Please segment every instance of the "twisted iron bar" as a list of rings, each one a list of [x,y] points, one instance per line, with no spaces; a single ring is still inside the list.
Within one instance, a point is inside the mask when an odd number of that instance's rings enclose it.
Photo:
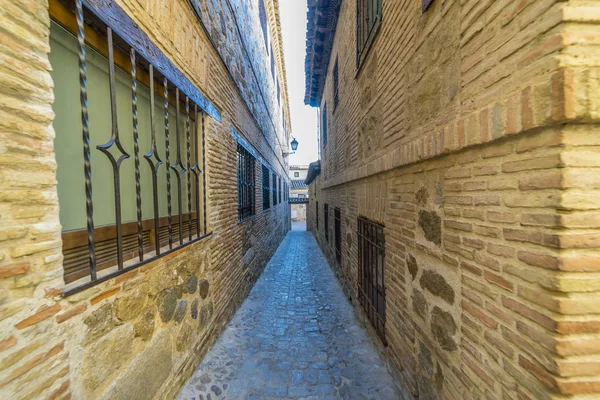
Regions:
[[[199,124],[198,115],[198,108],[196,104],[194,104],[195,121],[194,128],[194,156],[195,164],[191,168],[195,175],[195,197],[196,219],[196,229],[197,237],[200,237],[200,212],[199,195],[200,197],[199,188],[199,175],[202,171],[199,169],[198,164],[199,160],[198,155],[198,128]]]
[[[109,81],[111,105],[111,111],[112,127],[111,136],[108,142],[97,146],[97,149],[103,152],[108,158],[113,168],[113,177],[115,201],[115,218],[117,238],[117,248],[118,268],[123,270],[123,246],[121,213],[120,188],[120,166],[123,161],[130,157],[120,142],[117,118],[116,89],[112,29],[107,27],[108,56],[109,68]],[[121,153],[118,159],[114,158],[110,151],[114,144]]]
[[[203,223],[204,227],[203,234],[206,234],[208,229],[207,224],[207,218],[206,195],[206,173],[205,150],[206,145],[205,138],[205,114],[206,113],[202,112],[202,166],[203,188]]]
[[[170,154],[170,143],[169,120],[169,111],[168,88],[168,84],[166,76],[164,79],[164,95],[165,103],[164,101],[165,121],[165,134],[166,156],[166,168],[167,190],[167,197],[168,219],[168,236],[169,248],[172,249],[173,247],[172,232],[172,207],[171,186],[170,173],[171,175]]]
[[[86,209],[88,245],[89,255],[88,259],[90,270],[90,274],[91,280],[96,280],[97,276],[96,269],[96,256],[94,232],[93,210],[92,187],[91,155],[90,150],[90,141],[87,90],[87,74],[84,23],[83,9],[82,0],[76,0],[76,16],[78,31],[79,59],[80,101],[81,105],[82,134],[83,144],[84,169],[85,183]]]
[[[141,179],[140,167],[139,148],[138,115],[137,79],[136,56],[135,49],[131,48],[130,56],[132,83],[132,103],[133,125],[134,157],[135,175],[136,197],[137,224],[138,238],[138,250],[140,262],[144,257],[143,242],[142,217]]]
[[[182,210],[183,206],[182,194],[181,181],[181,176],[188,170],[183,166],[181,158],[181,147],[180,132],[179,128],[180,112],[179,89],[180,88],[176,88],[176,133],[177,155],[175,164],[170,167],[175,171],[177,180],[178,196],[178,204],[179,238],[180,244],[183,244],[183,214]]]
[[[190,97],[186,96],[186,130],[187,152],[187,183],[188,217],[188,238],[190,242],[192,239],[192,198],[191,175],[190,171],[191,165],[191,146],[190,125],[189,102],[189,98]]]
[[[158,183],[157,181],[158,169],[162,163],[162,161],[159,156],[156,145],[155,111],[154,77],[154,68],[151,63],[149,67],[150,83],[150,104],[151,126],[151,146],[150,151],[143,156],[148,162],[150,166],[152,174],[153,194],[154,227],[154,242],[156,255],[160,255],[160,236],[159,215],[158,192]]]

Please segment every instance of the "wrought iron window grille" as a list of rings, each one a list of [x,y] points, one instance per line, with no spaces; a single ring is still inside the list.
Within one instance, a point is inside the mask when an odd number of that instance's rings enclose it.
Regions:
[[[237,152],[237,169],[238,191],[238,222],[243,222],[255,215],[255,157],[246,150],[242,145],[238,143]]]
[[[357,66],[359,70],[370,49],[379,27],[382,19],[382,9],[381,0],[357,0],[357,58],[356,60]]]
[[[358,277],[359,301],[367,316],[370,322],[385,345],[388,345],[385,336],[386,312],[386,307],[385,303],[386,299],[385,278],[385,240],[383,226],[379,224],[362,217],[358,217]]]
[[[325,238],[328,243],[329,241],[329,208],[328,204],[325,204],[324,207],[324,228]]]
[[[207,114],[220,122],[221,117],[218,111],[164,55],[126,14],[119,6],[111,2],[109,7],[100,0],[76,0],[60,2],[58,6],[73,14],[73,33],[77,39],[79,74],[79,101],[81,109],[81,126],[85,199],[86,229],[62,233],[65,271],[72,266],[76,272],[65,276],[66,285],[63,295],[67,296],[124,273],[211,235],[207,221],[205,119]],[[88,103],[88,76],[86,58],[89,45],[86,39],[88,28],[90,33],[105,37],[111,124],[108,140],[94,149],[90,137],[90,109],[96,106]],[[112,170],[112,189],[114,193],[114,225],[95,227],[92,182],[92,159],[100,158],[94,151],[105,156]],[[133,154],[125,147],[117,119],[118,100],[116,90],[115,55],[118,51],[122,63],[128,61],[123,70],[129,75],[131,86],[132,138],[126,138],[133,142]],[[138,87],[140,71],[147,79],[150,95],[150,132],[140,132],[138,117]],[[144,169],[140,154],[146,160],[152,187],[152,218],[144,221],[142,210],[142,173]],[[135,199],[136,217],[134,222],[122,222],[122,183],[135,186]],[[156,97],[164,97],[165,139],[165,154],[159,154],[156,132]],[[176,155],[173,160],[170,150],[171,130],[169,126],[169,102],[174,99],[176,111]],[[134,174],[133,182],[123,182],[122,166],[133,161]],[[158,192],[158,174],[166,174],[167,185],[165,198]],[[177,209],[176,216],[172,212],[172,177],[176,178]],[[141,135],[149,135],[150,147],[146,150],[140,149]],[[168,215],[163,217],[159,212],[159,202],[167,201]],[[184,208],[184,184],[187,188],[187,200]],[[127,36],[121,36],[115,31],[127,32]],[[110,21],[115,30],[103,21]],[[65,21],[56,20],[61,26]]]
[[[338,59],[336,56],[336,60],[333,72],[333,77],[334,99],[334,110],[336,109],[339,102],[339,68]]]
[[[341,211],[337,206],[334,210],[334,230],[335,238],[334,236],[335,247],[336,259],[339,265],[341,262],[342,253],[341,248]]]
[[[270,186],[270,172],[267,166],[262,165],[262,176],[263,206],[263,210],[266,210],[270,208],[271,191]]]

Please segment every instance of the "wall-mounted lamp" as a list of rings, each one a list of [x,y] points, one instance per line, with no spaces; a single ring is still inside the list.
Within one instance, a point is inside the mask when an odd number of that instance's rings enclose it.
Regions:
[[[298,142],[294,137],[290,144],[291,146],[292,152],[282,152],[283,157],[287,157],[292,154],[296,154],[295,153],[298,147]]]

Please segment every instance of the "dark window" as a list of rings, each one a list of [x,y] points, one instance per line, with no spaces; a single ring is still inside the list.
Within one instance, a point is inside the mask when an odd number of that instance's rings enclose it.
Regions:
[[[319,227],[319,203],[320,202],[316,201],[316,228],[318,231]]]
[[[379,26],[381,22],[381,0],[357,0],[357,69],[361,65],[369,50]]]
[[[325,237],[326,241],[329,241],[329,233],[328,229],[329,225],[329,217],[328,219],[329,213],[329,208],[328,204],[325,204],[324,207],[324,227]]]
[[[341,213],[340,209],[336,207],[334,210],[334,221],[335,245],[336,259],[338,263],[341,263],[341,239],[342,241],[341,234]]]
[[[241,222],[255,215],[255,159],[242,145],[238,144],[237,159],[238,198],[238,220]]]
[[[262,175],[263,197],[263,210],[269,209],[270,207],[270,173],[268,168],[264,165],[262,167]]]
[[[358,221],[358,251],[359,273],[359,300],[371,323],[385,344],[385,322],[386,318],[385,311],[385,284],[384,277],[385,255],[385,239],[382,225],[373,222],[359,216]]]
[[[277,177],[275,173],[273,173],[272,178],[272,197],[273,205],[277,205]]]
[[[258,0],[259,6],[259,17],[260,21],[266,48],[268,49],[268,31],[267,16],[265,7],[264,2],[264,0]]]
[[[326,145],[327,141],[327,108],[326,104],[325,104],[322,109],[322,131],[323,143],[323,147]]]
[[[283,200],[283,182],[281,176],[279,179],[279,202],[280,204]]]
[[[275,63],[273,49],[271,45],[270,49],[271,53],[270,62],[271,60],[271,67],[272,77],[275,81]]]
[[[425,12],[430,7],[433,2],[433,0],[422,0],[422,12]]]
[[[173,65],[164,69],[165,54],[140,30],[132,29],[135,24],[120,8],[110,10],[106,7],[88,8],[84,1],[81,24],[69,9],[63,12],[51,11],[52,20],[49,25],[50,60],[55,102],[52,106],[54,114],[56,160],[60,167],[57,172],[57,187],[64,259],[64,281],[69,285],[62,294],[70,295],[161,257],[182,246],[198,241],[211,234],[206,209],[207,192],[204,144],[204,117],[214,113],[202,93],[183,79],[183,74]],[[88,47],[90,35],[98,50]],[[116,19],[106,18],[117,10]],[[203,106],[210,112],[204,115]]]
[[[338,60],[336,57],[336,60],[333,72],[333,77],[334,97],[334,109],[336,108],[339,102],[339,75],[338,64]]]
[[[294,172],[294,177],[299,177],[300,176],[299,172]]]
[[[281,93],[279,81],[277,81],[277,90],[278,104],[281,105]]]

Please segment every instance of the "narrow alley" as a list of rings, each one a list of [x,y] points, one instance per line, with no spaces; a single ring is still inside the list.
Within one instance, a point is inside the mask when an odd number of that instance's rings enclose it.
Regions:
[[[254,287],[251,293],[225,331],[178,396],[179,400],[308,398],[317,399],[403,399],[363,326],[358,322],[334,275],[311,233],[294,229],[289,232]]]

